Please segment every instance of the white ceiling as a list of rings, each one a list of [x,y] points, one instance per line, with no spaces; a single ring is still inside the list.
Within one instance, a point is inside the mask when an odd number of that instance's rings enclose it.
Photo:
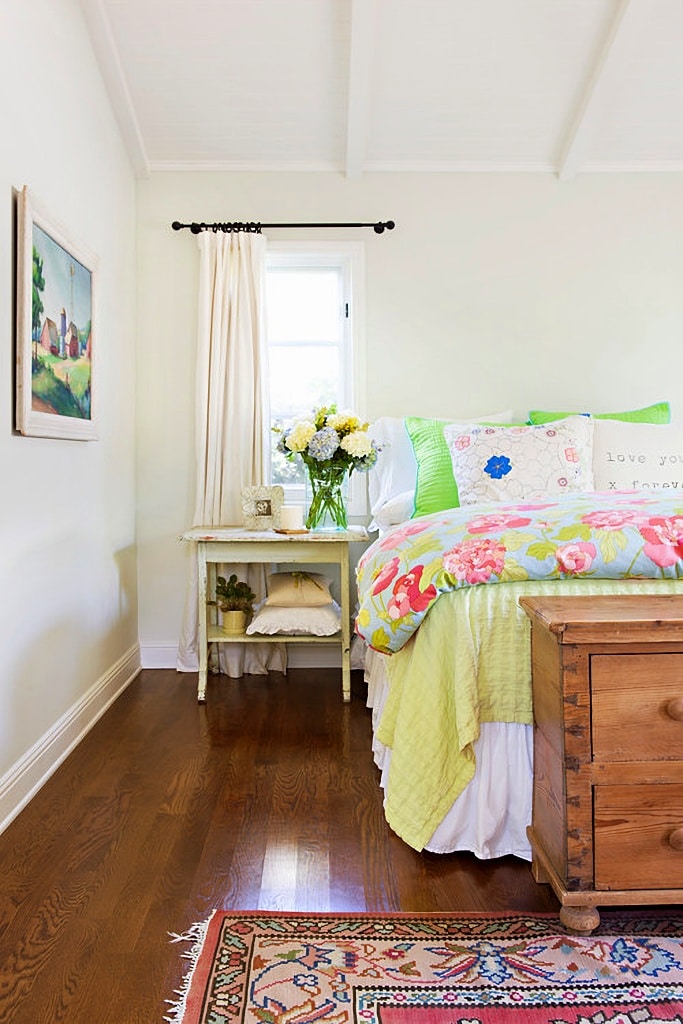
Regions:
[[[81,0],[100,66],[137,174],[143,176],[154,170],[324,170],[355,177],[373,171],[550,171],[565,179],[584,171],[683,172],[683,0]]]

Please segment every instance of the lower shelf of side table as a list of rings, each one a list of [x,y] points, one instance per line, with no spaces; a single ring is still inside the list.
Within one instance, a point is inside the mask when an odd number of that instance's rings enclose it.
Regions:
[[[324,644],[340,646],[342,642],[341,632],[328,636],[318,636],[311,634],[288,634],[284,633],[272,634],[229,634],[219,628],[214,627],[208,630],[207,638],[209,642],[228,643],[295,643]]]

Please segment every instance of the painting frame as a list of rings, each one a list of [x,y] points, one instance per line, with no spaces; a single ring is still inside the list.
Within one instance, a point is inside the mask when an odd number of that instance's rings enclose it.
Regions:
[[[241,492],[243,523],[245,529],[252,531],[269,531],[279,526],[279,520],[280,510],[284,501],[284,488],[280,485],[272,486],[252,486],[244,487]]]
[[[98,259],[87,247],[73,239],[35,203],[25,185],[17,194],[16,332],[15,431],[26,436],[89,441],[98,438],[96,422],[96,307]],[[37,277],[40,286],[33,287]]]

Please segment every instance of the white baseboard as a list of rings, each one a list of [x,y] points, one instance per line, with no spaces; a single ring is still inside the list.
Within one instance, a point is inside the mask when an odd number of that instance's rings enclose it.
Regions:
[[[336,647],[317,645],[312,641],[310,645],[293,644],[288,647],[288,666],[292,668],[318,668],[341,667],[341,651]],[[142,643],[140,647],[141,667],[145,669],[176,669],[177,663],[177,645],[160,643]]]
[[[177,663],[178,646],[174,643],[152,642],[145,642],[140,644],[140,653],[141,667],[144,669],[176,669]]]
[[[0,780],[0,833],[4,831],[10,823],[28,803],[118,696],[130,683],[140,671],[140,647],[136,644],[93,685],[81,699],[68,710]]]

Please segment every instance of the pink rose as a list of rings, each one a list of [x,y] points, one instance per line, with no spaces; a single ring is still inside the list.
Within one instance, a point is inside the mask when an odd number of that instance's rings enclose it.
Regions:
[[[394,620],[408,616],[411,610],[409,596],[404,592],[400,592],[389,600],[387,607],[387,611],[390,618]]]
[[[423,592],[420,588],[421,577],[424,569],[424,565],[416,565],[412,571],[398,578],[394,584],[393,595],[387,605],[387,610],[391,618],[395,619],[408,615],[411,611],[416,612],[425,611],[437,595],[436,587],[431,583]]]
[[[575,542],[556,548],[556,558],[562,571],[574,574],[580,574],[588,571],[596,555],[596,547],[590,542]]]
[[[383,566],[379,572],[375,580],[372,591],[373,596],[378,594],[390,584],[398,572],[399,558],[395,556]]]
[[[411,536],[417,535],[430,527],[430,523],[416,521],[412,521],[392,529],[379,543],[380,550],[389,550],[396,547],[407,538]]]
[[[646,542],[643,549],[644,553],[658,566],[665,567],[673,565],[683,557],[683,516],[666,517],[662,516],[656,516],[648,519],[644,525],[640,526],[640,532]]]
[[[618,510],[607,510],[603,511],[595,511],[582,516],[579,521],[595,529],[599,529],[609,531],[617,531],[622,530],[624,526],[632,524],[638,521],[642,517],[642,513],[633,513],[626,510],[622,511]]]
[[[470,533],[488,533],[527,526],[532,520],[528,517],[524,517],[511,513],[498,512],[477,516],[467,524],[467,528]]]
[[[488,538],[472,538],[464,541],[445,554],[443,560],[445,570],[457,579],[472,584],[487,582],[492,575],[498,575],[502,572],[506,550],[504,545],[499,541]]]

